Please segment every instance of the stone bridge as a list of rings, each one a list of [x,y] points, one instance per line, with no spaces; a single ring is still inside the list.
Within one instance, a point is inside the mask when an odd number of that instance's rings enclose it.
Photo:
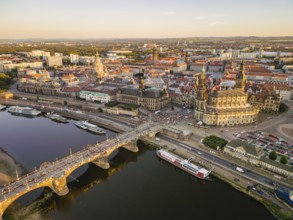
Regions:
[[[41,165],[39,169],[19,178],[12,182],[3,186],[0,190],[1,195],[0,198],[0,219],[7,208],[16,200],[25,194],[38,188],[47,187],[51,188],[56,194],[61,196],[66,195],[69,191],[67,184],[66,179],[73,171],[87,163],[92,163],[104,169],[108,169],[110,166],[108,162],[108,158],[112,153],[112,152],[121,147],[125,148],[130,151],[134,152],[138,152],[137,141],[140,138],[153,138],[157,133],[163,129],[163,125],[153,122],[149,122],[138,127],[132,131],[118,135],[116,137],[97,144],[84,146],[83,150],[77,152],[54,162],[46,162]]]

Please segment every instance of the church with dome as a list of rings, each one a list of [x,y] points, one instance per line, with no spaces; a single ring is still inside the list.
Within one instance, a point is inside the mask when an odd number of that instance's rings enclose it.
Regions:
[[[106,67],[106,66],[102,65],[104,64],[102,63],[98,52],[96,52],[95,59],[94,63],[93,64],[92,69],[88,76],[88,78],[89,82],[95,84],[99,82],[103,81],[104,78],[108,77],[108,71]]]
[[[257,119],[259,111],[259,107],[248,103],[248,95],[245,91],[246,80],[246,76],[244,72],[244,64],[242,61],[239,71],[236,76],[236,80],[235,84],[234,89],[230,88],[226,90],[221,89],[213,89],[208,92],[205,82],[205,69],[203,68],[197,87],[197,94],[195,106],[195,119],[199,122],[211,126],[231,126],[244,125],[251,124],[257,122]]]

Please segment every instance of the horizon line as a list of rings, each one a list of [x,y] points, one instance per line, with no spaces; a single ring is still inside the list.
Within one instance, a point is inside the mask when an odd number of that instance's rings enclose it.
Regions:
[[[238,38],[245,37],[250,38],[248,37],[261,38],[284,38],[293,37],[293,35],[272,36],[267,36],[249,35],[237,35],[233,36],[194,36],[174,37],[120,37],[106,37],[102,38],[86,37],[55,37],[49,38],[41,37],[21,38],[0,38],[0,40],[112,40],[116,39],[120,40],[125,39],[171,39],[190,38]]]

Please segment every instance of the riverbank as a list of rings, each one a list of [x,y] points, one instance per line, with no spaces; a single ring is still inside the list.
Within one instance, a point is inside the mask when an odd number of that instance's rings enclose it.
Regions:
[[[250,184],[250,180],[237,174],[225,169],[224,167],[218,166],[214,163],[204,160],[197,155],[182,149],[178,148],[173,145],[167,145],[150,141],[144,140],[143,142],[148,146],[152,148],[165,148],[171,150],[180,156],[187,159],[192,158],[194,162],[199,164],[204,167],[209,168],[213,166],[214,168],[211,175],[221,180],[231,186],[235,189],[255,199],[265,206],[276,219],[281,220],[288,220],[293,219],[293,215],[291,209],[285,205],[282,201],[280,201],[276,198],[271,197],[270,200],[268,198],[259,195],[255,192],[251,190]],[[266,189],[266,190],[270,191],[273,196],[273,191]],[[274,200],[275,202],[271,201]]]
[[[0,149],[0,186],[1,186],[7,183],[16,178],[16,171],[18,172],[19,176],[23,175],[25,171],[21,164],[17,163],[17,161],[10,155],[4,150],[1,147]]]

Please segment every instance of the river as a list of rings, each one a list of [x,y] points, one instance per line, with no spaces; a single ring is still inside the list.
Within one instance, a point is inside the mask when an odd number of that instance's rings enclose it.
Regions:
[[[260,219],[271,220],[276,219],[266,210],[263,205],[246,195],[234,189],[225,183],[215,178],[210,182],[201,181],[178,169],[156,157],[155,151],[139,143],[140,152],[134,153],[121,149],[110,161],[111,169],[103,170],[92,164],[81,167],[67,179],[70,192],[66,196],[58,197],[47,188],[35,190],[15,201],[11,207],[4,213],[4,219],[69,220],[78,220],[83,219],[87,220],[106,219],[132,220],[167,219],[192,219],[209,220],[216,219],[235,220]],[[89,133],[74,126],[72,121],[68,124],[60,124],[43,117],[30,118],[15,116],[5,111],[0,113],[0,146],[11,155],[29,171],[39,166],[46,161],[52,161],[69,154],[71,148],[72,152],[79,150],[84,145],[104,140],[106,136],[100,136]],[[108,131],[108,137],[116,136],[114,132]]]

